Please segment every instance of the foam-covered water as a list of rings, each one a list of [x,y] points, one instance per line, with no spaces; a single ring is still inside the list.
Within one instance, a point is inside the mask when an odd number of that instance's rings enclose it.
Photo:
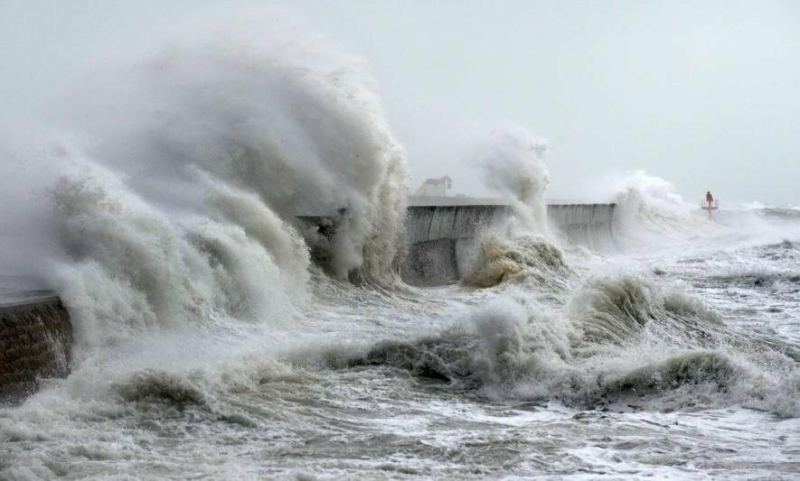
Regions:
[[[23,269],[57,289],[72,317],[76,342],[72,375],[52,382],[20,406],[0,408],[0,477],[7,479],[90,478],[368,478],[606,477],[793,478],[800,472],[800,373],[800,229],[795,218],[762,208],[720,213],[713,222],[682,201],[664,181],[638,173],[619,184],[613,230],[603,220],[601,233],[584,233],[587,239],[616,238],[598,251],[571,244],[546,224],[544,145],[517,128],[497,131],[477,150],[478,164],[511,199],[518,220],[482,233],[462,283],[422,289],[403,285],[396,276],[403,254],[405,160],[385,121],[371,81],[358,60],[269,16],[266,30],[246,22],[200,35],[188,34],[92,81],[110,96],[74,94],[74,104],[87,107],[79,117],[68,107],[48,149],[18,141],[2,151],[9,169],[25,158],[27,166],[3,194],[17,206],[2,219],[21,235],[6,242],[3,268]],[[333,261],[327,272],[312,264],[307,246],[315,237],[295,216],[332,214],[347,208],[329,245]]]

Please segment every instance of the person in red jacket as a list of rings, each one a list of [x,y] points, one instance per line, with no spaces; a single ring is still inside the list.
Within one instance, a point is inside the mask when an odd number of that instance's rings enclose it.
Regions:
[[[706,196],[706,201],[709,207],[711,207],[713,204],[713,197],[710,191],[707,191]]]

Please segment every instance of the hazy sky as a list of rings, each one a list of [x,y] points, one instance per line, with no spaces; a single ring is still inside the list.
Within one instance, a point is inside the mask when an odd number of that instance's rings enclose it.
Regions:
[[[548,139],[550,146],[551,197],[586,197],[589,185],[609,174],[643,170],[671,181],[688,201],[698,200],[710,188],[724,202],[800,203],[800,1],[484,1],[358,1],[232,2],[189,0],[79,1],[0,1],[0,119],[8,119],[46,104],[73,78],[157,32],[187,22],[188,17],[221,14],[241,5],[282,5],[291,8],[315,28],[367,60],[377,80],[394,132],[407,149],[414,189],[425,177],[450,174],[458,192],[481,193],[478,173],[461,166],[473,139],[500,124],[517,123]]]

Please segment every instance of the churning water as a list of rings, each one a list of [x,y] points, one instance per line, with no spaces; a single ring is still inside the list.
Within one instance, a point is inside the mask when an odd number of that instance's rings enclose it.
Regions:
[[[3,268],[34,276],[58,291],[71,315],[75,333],[73,374],[50,384],[20,406],[0,408],[0,476],[4,479],[93,478],[311,478],[664,477],[791,478],[800,475],[800,225],[790,209],[728,212],[712,223],[695,213],[660,180],[637,173],[620,188],[614,252],[599,252],[571,244],[545,223],[543,144],[516,128],[499,129],[478,151],[478,163],[516,208],[516,223],[482,235],[471,267],[461,284],[422,289],[404,285],[398,273],[404,249],[405,159],[386,122],[372,83],[360,60],[271,17],[254,27],[250,21],[175,41],[92,78],[55,116],[60,120],[32,143],[9,135],[2,166],[16,179],[4,190],[10,210],[3,222],[21,234],[3,241]],[[336,234],[324,239],[296,220],[298,215],[322,215],[347,207]],[[310,261],[310,243],[322,243],[332,256],[325,272]]]

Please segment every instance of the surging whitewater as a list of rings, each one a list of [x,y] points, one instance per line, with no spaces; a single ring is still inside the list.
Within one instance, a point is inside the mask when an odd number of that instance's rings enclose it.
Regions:
[[[79,343],[97,347],[126,335],[134,336],[153,327],[177,327],[206,324],[217,315],[242,321],[273,322],[289,317],[308,287],[310,262],[297,215],[329,215],[346,208],[346,216],[330,243],[332,272],[337,277],[388,282],[401,245],[405,198],[405,162],[402,151],[391,135],[368,77],[357,59],[332,49],[319,38],[293,36],[287,26],[262,35],[251,25],[241,33],[213,32],[174,42],[145,59],[90,81],[85,94],[62,114],[71,129],[81,128],[56,144],[53,164],[63,171],[52,188],[55,205],[55,230],[64,260],[57,281],[62,296],[79,320]]]
[[[476,147],[474,162],[493,188],[509,198],[515,214],[508,223],[481,231],[470,271],[460,284],[424,289],[403,285],[398,273],[404,250],[406,161],[386,121],[373,82],[360,61],[285,19],[269,15],[185,34],[87,80],[54,114],[58,127],[14,138],[2,148],[6,203],[17,207],[2,218],[21,235],[4,241],[3,268],[39,278],[58,291],[70,313],[76,337],[71,376],[53,382],[22,405],[0,409],[0,475],[3,479],[209,477],[232,478],[468,478],[584,475],[591,478],[792,476],[797,474],[800,340],[800,231],[795,220],[752,211],[730,212],[713,224],[697,214],[662,180],[638,172],[615,185],[617,252],[598,252],[572,244],[547,222],[545,144],[518,127],[501,127]],[[330,239],[297,219],[299,215],[331,216],[345,209]],[[310,244],[324,244],[332,256],[326,270],[310,261]]]

